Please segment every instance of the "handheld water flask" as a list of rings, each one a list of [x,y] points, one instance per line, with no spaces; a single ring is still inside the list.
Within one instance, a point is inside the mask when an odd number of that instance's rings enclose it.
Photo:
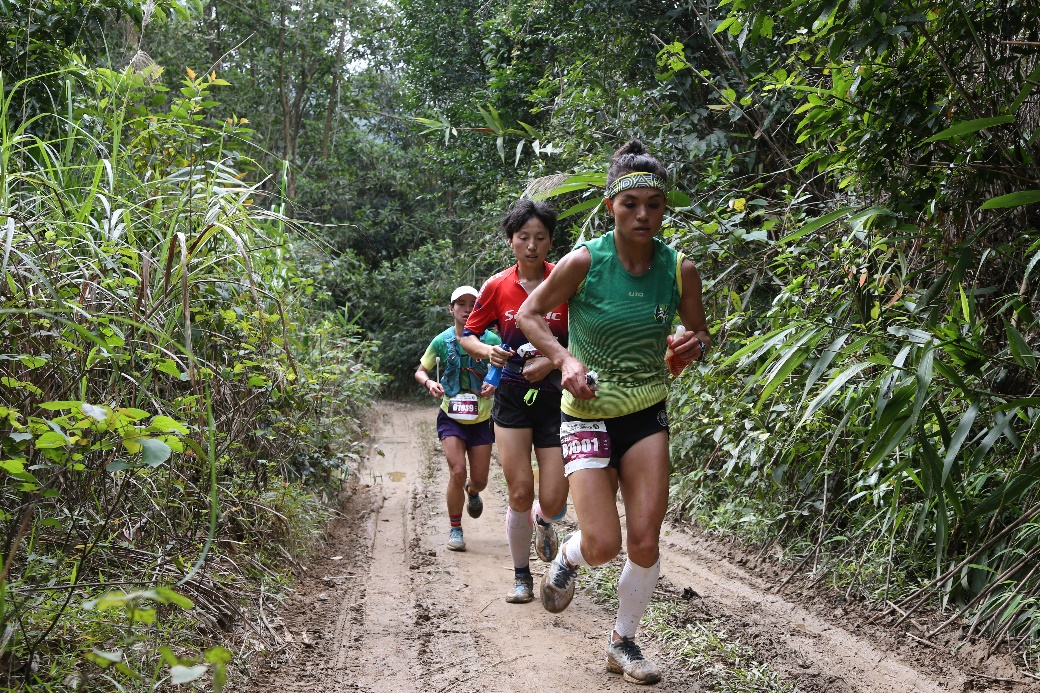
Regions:
[[[665,362],[672,376],[678,376],[684,369],[688,365],[693,361],[690,358],[677,356],[671,349],[671,343],[676,339],[684,335],[687,329],[681,324],[675,327],[674,335],[669,337],[668,342],[669,345],[665,354]]]
[[[486,375],[484,381],[497,388],[500,384],[503,367],[496,366],[493,364],[489,364],[488,370]],[[506,351],[512,351],[508,344],[503,343],[499,346]]]

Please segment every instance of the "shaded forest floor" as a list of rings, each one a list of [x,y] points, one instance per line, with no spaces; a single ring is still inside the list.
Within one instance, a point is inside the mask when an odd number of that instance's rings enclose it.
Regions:
[[[266,618],[282,645],[264,660],[253,662],[246,691],[482,691],[628,690],[633,687],[605,671],[603,647],[614,616],[601,585],[612,581],[583,576],[586,588],[563,614],[547,614],[537,600],[527,605],[506,604],[503,599],[512,578],[503,528],[505,494],[500,470],[495,463],[481,519],[463,518],[468,551],[456,554],[445,549],[447,520],[442,498],[447,471],[434,432],[435,409],[385,402],[373,413],[371,452],[360,482],[344,499],[339,518],[331,525],[327,549],[308,568],[277,614]],[[652,610],[656,616],[640,637],[647,654],[661,663],[665,679],[653,688],[660,691],[701,691],[908,692],[1040,690],[1039,682],[1023,677],[1009,657],[985,657],[986,643],[921,641],[829,590],[791,584],[779,595],[774,588],[787,576],[735,548],[667,525],[663,545],[662,577]],[[538,576],[545,566],[535,559],[531,568]]]

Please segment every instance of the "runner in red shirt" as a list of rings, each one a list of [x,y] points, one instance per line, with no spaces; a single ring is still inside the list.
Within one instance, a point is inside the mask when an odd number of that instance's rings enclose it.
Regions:
[[[558,537],[552,523],[565,515],[568,487],[564,474],[559,432],[560,425],[561,375],[547,359],[539,355],[525,360],[516,350],[529,343],[515,321],[516,312],[527,297],[551,272],[553,265],[545,261],[556,225],[556,213],[545,203],[522,199],[513,206],[500,224],[518,261],[515,265],[492,276],[481,289],[474,309],[467,320],[460,343],[468,354],[504,368],[492,411],[496,439],[508,488],[509,504],[506,520],[507,536],[515,572],[514,587],[505,600],[512,603],[524,603],[533,600],[533,580],[529,566],[532,518],[532,506],[536,530],[535,549],[539,558],[547,562],[552,560],[558,548]],[[564,304],[545,315],[550,331],[561,345],[567,346],[567,308]],[[502,340],[511,350],[482,343],[477,336],[496,325]],[[531,463],[532,445],[539,465],[539,501],[534,501],[534,475]]]

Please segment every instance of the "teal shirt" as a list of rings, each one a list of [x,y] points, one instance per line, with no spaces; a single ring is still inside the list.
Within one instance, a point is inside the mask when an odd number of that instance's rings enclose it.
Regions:
[[[431,374],[435,374],[436,368],[436,357],[440,356],[442,363],[447,359],[448,352],[443,333],[433,339],[420,361],[421,365]],[[479,394],[483,380],[464,368],[460,375],[460,385],[463,392],[473,392]],[[478,418],[473,421],[459,421],[464,424],[485,422],[490,416],[493,402],[493,397],[486,398],[478,397]],[[484,343],[492,346],[501,344],[499,337],[491,331],[486,331],[481,339]],[[460,343],[459,352],[463,359],[463,367],[470,359]],[[448,397],[442,397],[441,409],[446,413],[448,412]]]
[[[653,258],[648,272],[637,276],[628,272],[617,257],[613,231],[582,244],[590,252],[591,262],[587,276],[569,302],[569,351],[600,377],[596,399],[580,400],[565,391],[561,404],[562,410],[570,416],[593,419],[614,418],[642,410],[663,400],[667,395],[669,374],[664,358],[669,333],[679,305],[682,255],[655,237]]]

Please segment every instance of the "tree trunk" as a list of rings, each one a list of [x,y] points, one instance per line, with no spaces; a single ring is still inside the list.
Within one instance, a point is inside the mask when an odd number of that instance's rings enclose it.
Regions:
[[[349,27],[349,12],[351,8],[352,0],[346,0],[343,19],[343,25],[339,38],[333,70],[333,81],[326,113],[322,140],[321,155],[324,159],[327,155],[332,123],[338,100],[341,76],[343,67],[342,59]]]

